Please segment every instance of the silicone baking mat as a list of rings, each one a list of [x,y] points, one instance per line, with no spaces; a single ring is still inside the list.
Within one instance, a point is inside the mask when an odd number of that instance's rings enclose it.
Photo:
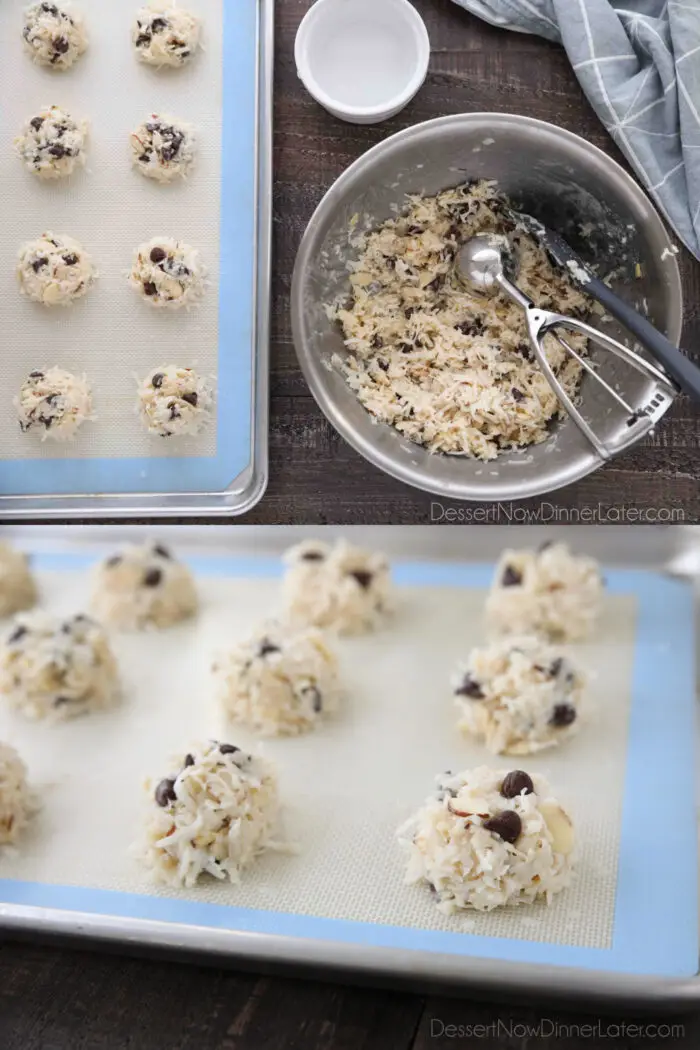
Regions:
[[[178,492],[215,492],[227,488],[250,464],[253,393],[258,7],[256,0],[188,0],[186,6],[203,17],[203,50],[182,70],[155,70],[136,61],[129,32],[140,0],[129,3],[98,0],[76,4],[84,13],[90,43],[88,51],[71,70],[57,74],[33,64],[22,48],[21,29],[26,0],[4,0],[0,16],[0,318],[4,338],[0,369],[0,495]],[[198,437],[164,439],[148,435],[135,411],[136,380],[155,366],[172,363],[190,366],[215,379],[218,390],[215,418]],[[15,271],[18,247],[46,230],[75,237],[89,251],[100,274],[94,289],[68,309],[46,309],[20,296]],[[27,373],[55,365],[89,376],[93,388],[97,421],[86,424],[68,446],[41,440],[39,432],[20,433],[12,403]],[[135,246],[157,235],[177,237],[200,249],[210,280],[203,301],[189,311],[153,311],[125,281]],[[28,173],[13,152],[13,140],[28,117],[46,104],[57,104],[90,122],[88,165],[69,180],[43,183]],[[197,161],[189,178],[165,187],[142,177],[131,167],[129,133],[152,112],[174,115],[194,125],[198,142]]]
[[[167,632],[113,636],[125,686],[125,699],[119,709],[56,726],[28,723],[1,708],[0,735],[19,748],[44,799],[44,809],[24,835],[20,849],[0,856],[0,900],[15,904],[74,910],[132,920],[148,918],[182,926],[201,926],[481,957],[670,976],[694,974],[698,964],[692,607],[687,585],[643,571],[610,571],[603,618],[595,642],[576,647],[582,662],[594,675],[590,716],[577,737],[560,749],[516,763],[547,775],[576,821],[582,854],[576,881],[550,905],[444,917],[424,888],[403,885],[404,862],[395,841],[395,829],[433,789],[435,773],[487,763],[510,769],[514,760],[494,757],[458,736],[448,681],[455,664],[480,639],[484,593],[493,568],[468,564],[397,564],[394,569],[399,601],[393,622],[373,636],[338,643],[348,695],[342,711],[312,735],[258,744],[279,768],[286,834],[300,852],[264,855],[238,887],[208,879],[190,891],[153,887],[127,848],[138,833],[144,776],[160,777],[170,770],[169,756],[210,735],[255,748],[252,735],[222,723],[211,691],[210,656],[276,608],[281,570],[278,559],[219,557],[189,559],[198,576],[203,608],[196,622]],[[35,556],[45,607],[63,612],[86,607],[88,570],[96,554],[44,553]]]

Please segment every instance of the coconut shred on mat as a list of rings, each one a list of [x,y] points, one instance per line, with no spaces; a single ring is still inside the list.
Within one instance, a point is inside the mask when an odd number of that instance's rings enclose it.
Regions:
[[[447,190],[434,197],[409,196],[406,210],[374,230],[351,237],[361,255],[350,266],[351,293],[327,308],[329,316],[340,323],[348,353],[344,359],[334,354],[333,365],[340,369],[363,405],[378,421],[394,426],[403,436],[433,452],[492,459],[502,452],[543,442],[563,410],[530,349],[523,311],[501,295],[488,299],[476,297],[461,285],[453,261],[464,242],[480,231],[507,235],[519,261],[518,286],[540,307],[584,318],[589,312],[588,300],[565,275],[554,268],[534,238],[513,224],[506,201],[492,182],[484,180]],[[550,336],[544,344],[548,360],[567,393],[577,400],[582,367]],[[586,338],[570,333],[569,342],[580,353],[586,353]]]

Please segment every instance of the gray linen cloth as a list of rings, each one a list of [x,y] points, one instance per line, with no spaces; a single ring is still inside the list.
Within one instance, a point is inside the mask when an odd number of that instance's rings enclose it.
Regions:
[[[563,45],[575,73],[594,110],[678,236],[695,256],[700,258],[700,0],[454,0],[468,11],[499,27],[536,34]]]

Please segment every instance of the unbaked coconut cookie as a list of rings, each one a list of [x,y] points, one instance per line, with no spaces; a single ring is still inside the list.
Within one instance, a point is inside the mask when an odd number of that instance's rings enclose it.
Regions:
[[[78,242],[67,236],[60,236],[47,232],[37,239],[26,243],[20,249],[17,270],[21,291],[31,300],[46,306],[69,306],[77,299],[85,295],[94,283],[96,275],[91,258]]]
[[[186,177],[194,161],[195,153],[195,140],[193,128],[188,124],[174,117],[153,114],[131,133],[130,140],[133,162],[138,171],[146,177],[165,184]]]
[[[175,759],[167,776],[158,782],[147,782],[148,801],[144,839],[135,846],[136,855],[150,870],[154,881],[174,886],[193,887],[202,874],[237,883],[242,871],[252,864],[256,857],[267,849],[281,848],[274,838],[279,812],[277,777],[271,766],[260,757],[250,755],[233,745],[213,741],[203,746],[197,746]]]
[[[91,388],[85,375],[77,375],[57,367],[46,370],[34,370],[25,380],[15,401],[20,427],[25,432],[35,428],[41,431],[42,440],[48,439],[59,442],[72,440],[85,421],[94,419]]]
[[[200,19],[190,12],[176,6],[169,0],[162,2],[154,0],[151,4],[138,10],[132,31],[132,40],[139,60],[152,66],[180,68],[188,62],[199,46],[201,27]]]
[[[383,555],[353,547],[341,539],[334,546],[318,541],[305,541],[289,550],[284,557],[288,566],[283,585],[283,594],[287,614],[292,622],[332,629],[342,635],[353,635],[373,630],[381,623],[391,606],[391,588],[389,564]]]
[[[29,172],[44,180],[54,180],[70,176],[78,166],[85,166],[88,125],[86,121],[74,119],[69,113],[57,106],[50,106],[42,109],[27,121],[21,133],[15,140],[15,149]]]
[[[149,432],[161,437],[194,436],[205,427],[211,417],[212,396],[209,384],[192,369],[173,365],[156,366],[138,385],[138,407],[141,418]]]
[[[560,744],[578,731],[581,701],[586,677],[562,650],[531,636],[500,640],[487,647],[473,650],[464,666],[459,669],[453,680],[453,689],[459,711],[459,728],[467,734],[482,740],[491,752],[518,755],[531,753]]]
[[[0,742],[0,846],[14,844],[30,818],[38,808],[36,796],[29,786],[27,779],[27,768],[17,751],[8,744]]]
[[[5,617],[32,607],[37,599],[37,588],[30,569],[28,556],[5,543],[0,543],[0,617]]]
[[[95,621],[81,614],[60,620],[39,612],[18,615],[0,649],[0,692],[13,707],[31,719],[64,720],[112,705],[119,696],[117,667],[105,633]]]
[[[174,559],[168,548],[158,542],[141,545],[132,545],[108,558],[97,567],[93,583],[92,610],[106,625],[122,630],[140,630],[148,628],[167,628],[193,615],[197,607],[197,596],[193,578],[188,568]]]
[[[566,545],[546,543],[537,550],[506,550],[499,561],[486,605],[487,618],[491,629],[500,634],[542,634],[554,640],[577,641],[590,637],[600,614],[604,587],[598,563],[592,558],[572,554]]]
[[[135,252],[129,279],[131,285],[149,305],[156,308],[177,309],[190,305],[200,299],[204,291],[205,270],[199,252],[185,243],[169,238],[156,237],[140,246]]]
[[[70,68],[87,49],[88,43],[82,17],[72,4],[47,2],[33,3],[26,11],[22,35],[25,48],[36,63],[61,71]]]
[[[341,693],[338,677],[338,661],[322,631],[316,628],[295,629],[272,622],[265,625],[251,637],[217,659],[213,669],[217,680],[219,700],[226,714],[234,721],[242,724],[263,735],[294,735],[313,729],[324,715],[336,709]]]
[[[434,893],[437,907],[447,915],[464,908],[484,911],[543,900],[547,903],[570,883],[573,869],[575,837],[571,818],[556,799],[544,777],[519,770],[501,771],[483,767],[453,775],[449,773],[437,778],[438,789],[398,831],[399,842],[408,855],[407,884],[426,883]]]

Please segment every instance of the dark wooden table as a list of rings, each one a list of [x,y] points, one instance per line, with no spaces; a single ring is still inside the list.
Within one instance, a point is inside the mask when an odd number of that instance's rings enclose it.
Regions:
[[[342,987],[332,984],[251,975],[172,962],[138,960],[23,945],[0,945],[0,1047],[4,1050],[448,1050],[477,1047],[492,1050],[696,1050],[700,1042],[700,1015],[666,1017],[556,1010],[535,1003],[519,1008],[398,992]],[[621,1026],[649,1025],[644,1035]],[[666,1032],[671,1024],[683,1027]]]
[[[272,331],[271,477],[268,494],[246,520],[263,523],[429,523],[431,498],[386,476],[366,462],[339,437],[316,406],[299,371],[290,330],[289,295],[295,252],[311,213],[335,178],[367,149],[399,129],[441,115],[483,110],[521,113],[552,122],[578,133],[617,158],[622,159],[582,94],[563,51],[538,38],[495,29],[469,15],[450,0],[414,0],[428,26],[433,51],[428,79],[414,102],[393,120],[375,127],[353,126],[336,120],[315,104],[297,79],[293,55],[294,35],[310,0],[277,0],[276,105],[274,225],[274,297]],[[594,513],[611,507],[615,522],[630,505],[653,515],[656,508],[680,511],[688,522],[700,520],[700,410],[681,397],[652,438],[585,480],[555,495],[551,501],[561,508],[584,507]],[[684,346],[692,348],[700,338],[700,265],[684,252],[680,257],[686,302]],[[535,512],[541,501],[533,500],[518,506]]]

